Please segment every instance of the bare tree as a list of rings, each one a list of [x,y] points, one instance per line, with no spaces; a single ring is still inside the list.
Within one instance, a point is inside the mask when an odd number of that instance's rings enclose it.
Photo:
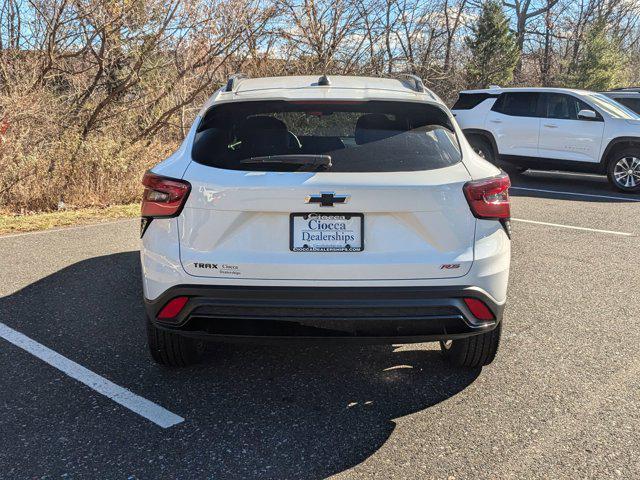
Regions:
[[[451,69],[451,57],[453,45],[458,33],[458,31],[462,23],[463,15],[468,4],[468,0],[460,0],[455,7],[450,7],[449,2],[451,0],[444,0],[444,13],[446,34],[443,70],[448,73]]]
[[[503,5],[513,10],[515,15],[515,23],[516,43],[522,55],[524,48],[525,38],[527,25],[530,20],[550,10],[553,6],[557,4],[559,0],[541,0],[540,4],[532,0],[517,0],[509,1],[503,0]],[[522,60],[517,63],[515,75],[519,77],[522,67]]]
[[[174,149],[187,130],[204,98],[221,86],[229,74],[240,71],[255,76],[314,73],[388,75],[407,70],[418,74],[440,95],[451,102],[465,85],[464,71],[471,58],[464,39],[477,17],[480,0],[0,0],[0,208],[15,211],[55,208],[60,197],[73,204],[127,202],[138,196],[138,177],[144,169]],[[640,82],[640,64],[632,60],[640,55],[640,3],[636,0],[502,0],[522,52],[517,81],[521,84],[562,85],[569,67],[582,59],[586,34],[597,19],[606,20],[606,34],[623,46],[624,73],[630,82]]]

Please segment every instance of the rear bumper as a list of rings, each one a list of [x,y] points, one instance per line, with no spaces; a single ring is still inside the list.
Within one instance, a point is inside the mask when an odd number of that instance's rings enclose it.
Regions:
[[[246,341],[318,340],[323,339],[385,343],[409,343],[460,338],[487,332],[495,328],[502,319],[504,304],[497,303],[491,296],[481,289],[469,286],[451,287],[241,287],[184,285],[171,288],[155,300],[145,300],[147,314],[156,326],[187,336],[211,340]],[[158,320],[157,315],[167,302],[178,296],[187,296],[189,300],[177,316],[169,320]],[[496,318],[490,321],[481,321],[472,315],[463,298],[477,298],[486,304]]]

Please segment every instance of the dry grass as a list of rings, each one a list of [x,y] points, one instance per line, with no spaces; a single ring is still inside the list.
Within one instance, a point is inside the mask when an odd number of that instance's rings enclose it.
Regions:
[[[133,218],[140,215],[140,204],[136,204],[117,205],[100,208],[96,207],[84,208],[47,213],[40,213],[23,215],[7,214],[0,214],[0,235],[50,229],[50,228],[97,223],[124,218]]]

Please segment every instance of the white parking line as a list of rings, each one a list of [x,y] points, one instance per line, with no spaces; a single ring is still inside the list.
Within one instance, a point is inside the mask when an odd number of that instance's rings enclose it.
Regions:
[[[125,388],[121,387],[67,358],[0,322],[0,337],[30,353],[69,376],[135,413],[153,422],[163,428],[168,428],[184,421],[184,418],[177,415],[150,401],[133,393]]]
[[[512,218],[513,221],[535,224],[557,227],[585,231],[600,233],[617,235],[626,236],[634,236],[633,233],[605,230],[574,226],[553,223],[537,221],[529,220],[524,219]]]
[[[563,195],[584,197],[591,198],[596,198],[611,199],[634,202],[640,202],[640,198],[617,196],[602,195],[594,194],[590,194],[575,192],[558,191],[554,190],[540,189],[535,188],[523,187],[512,186],[509,190],[514,190],[533,191],[547,193],[559,194]]]

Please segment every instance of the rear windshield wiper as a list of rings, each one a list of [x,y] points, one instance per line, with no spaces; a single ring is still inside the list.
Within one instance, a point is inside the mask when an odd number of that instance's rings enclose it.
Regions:
[[[261,156],[244,159],[239,162],[242,164],[284,164],[299,165],[313,167],[323,167],[327,169],[332,166],[331,155],[302,154],[289,154],[287,155],[281,155]]]

